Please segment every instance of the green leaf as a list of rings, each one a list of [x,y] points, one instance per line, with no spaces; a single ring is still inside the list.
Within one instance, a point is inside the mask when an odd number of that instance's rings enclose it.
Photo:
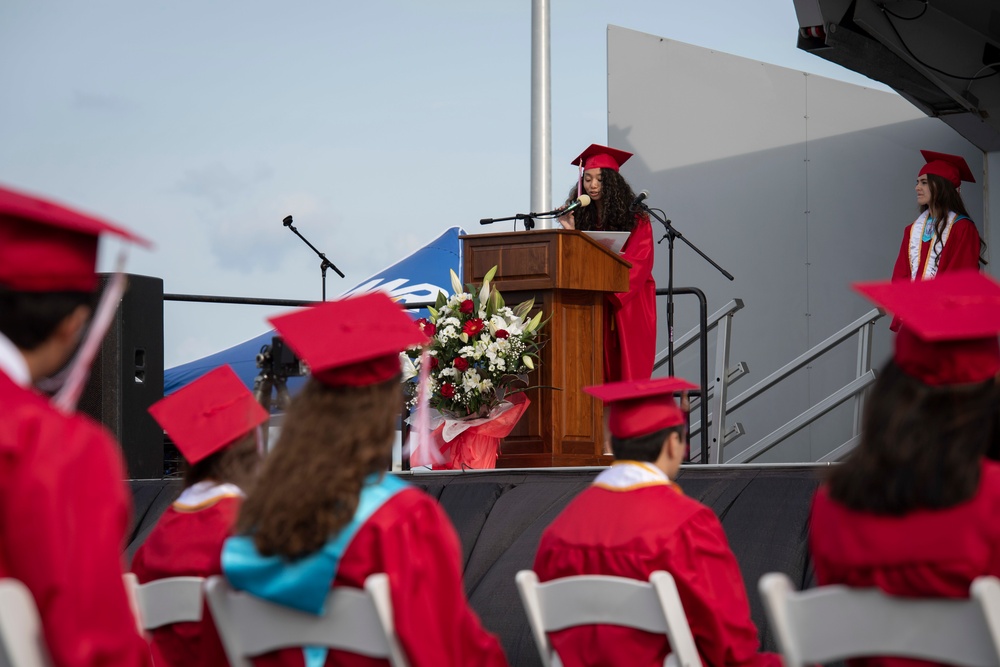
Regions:
[[[543,314],[540,310],[528,323],[525,328],[525,331],[530,332],[534,331],[538,326],[541,320]]]
[[[523,320],[528,316],[534,305],[534,297],[517,305],[514,309],[515,314]]]
[[[497,271],[498,267],[497,265],[494,265],[486,274],[484,277],[484,284],[492,281]]]

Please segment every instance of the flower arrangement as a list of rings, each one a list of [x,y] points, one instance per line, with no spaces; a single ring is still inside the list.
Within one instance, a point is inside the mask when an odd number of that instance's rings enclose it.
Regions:
[[[541,312],[529,318],[534,301],[528,300],[512,308],[506,305],[500,293],[491,282],[497,270],[495,266],[484,276],[483,284],[478,288],[471,284],[465,289],[455,272],[451,270],[452,296],[439,292],[435,306],[428,308],[431,317],[416,321],[431,338],[427,359],[429,384],[429,404],[447,419],[469,420],[486,417],[510,395],[528,388],[527,373],[534,369],[539,349],[538,333],[543,324]],[[412,379],[420,373],[421,350],[404,352],[404,380]],[[415,382],[407,382],[411,407],[417,404],[417,387]]]

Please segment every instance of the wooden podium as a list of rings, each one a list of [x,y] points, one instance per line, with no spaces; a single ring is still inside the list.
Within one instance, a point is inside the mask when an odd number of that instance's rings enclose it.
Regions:
[[[541,366],[529,375],[529,385],[559,388],[528,390],[531,406],[502,444],[498,468],[607,465],[612,457],[602,455],[603,433],[603,412],[601,402],[582,392],[582,387],[603,382],[604,293],[627,291],[629,263],[580,232],[561,229],[463,236],[463,282],[479,285],[492,266],[498,266],[493,282],[511,306],[533,297],[535,312],[541,310],[549,321],[541,331]]]

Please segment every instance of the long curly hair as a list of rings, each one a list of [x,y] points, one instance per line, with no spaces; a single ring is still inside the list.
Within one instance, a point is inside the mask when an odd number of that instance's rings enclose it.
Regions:
[[[237,525],[237,532],[252,535],[259,553],[266,556],[276,554],[292,560],[314,553],[351,520],[356,510],[363,482],[369,474],[387,470],[391,459],[391,448],[395,436],[396,418],[401,410],[403,399],[399,375],[382,383],[360,387],[329,387],[311,377],[288,407],[280,436],[274,450],[265,461],[253,493],[243,503]]]
[[[891,360],[880,373],[866,404],[860,444],[842,464],[833,469],[828,479],[831,497],[852,510],[899,516],[918,509],[937,509],[951,507],[971,498],[977,492],[980,476],[980,461],[997,439],[997,415],[1000,410],[1000,386],[994,381],[959,387],[931,387],[906,374]]]
[[[942,238],[949,212],[954,212],[956,217],[963,216],[971,220],[959,192],[949,180],[935,174],[926,174],[930,193],[929,204],[921,205],[920,212],[929,211],[929,216],[933,217],[936,237],[935,248],[939,253],[942,248]],[[985,258],[987,246],[980,236],[980,264],[987,265],[987,260]]]
[[[578,209],[574,212],[575,228],[584,231],[630,231],[634,228],[637,214],[628,210],[636,195],[622,175],[616,170],[601,167],[601,181],[602,187],[600,200],[588,206]],[[577,187],[575,183],[569,193],[566,205],[570,204],[577,199]]]

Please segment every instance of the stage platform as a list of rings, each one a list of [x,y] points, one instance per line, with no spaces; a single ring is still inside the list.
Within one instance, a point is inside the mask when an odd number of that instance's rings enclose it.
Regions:
[[[511,665],[531,667],[541,664],[513,581],[516,571],[531,567],[542,531],[576,494],[583,490],[603,468],[537,469],[457,472],[413,472],[395,473],[437,498],[455,525],[462,543],[465,587],[471,603],[486,627],[500,637]],[[784,571],[799,588],[811,584],[812,570],[807,551],[807,527],[811,496],[828,466],[750,465],[722,466],[685,466],[677,480],[686,494],[713,508],[721,519],[747,585],[752,614],[766,651],[775,648],[755,586],[760,576],[768,571]],[[136,524],[128,542],[127,557],[131,556],[180,489],[179,480],[135,480],[131,482],[136,508]]]

